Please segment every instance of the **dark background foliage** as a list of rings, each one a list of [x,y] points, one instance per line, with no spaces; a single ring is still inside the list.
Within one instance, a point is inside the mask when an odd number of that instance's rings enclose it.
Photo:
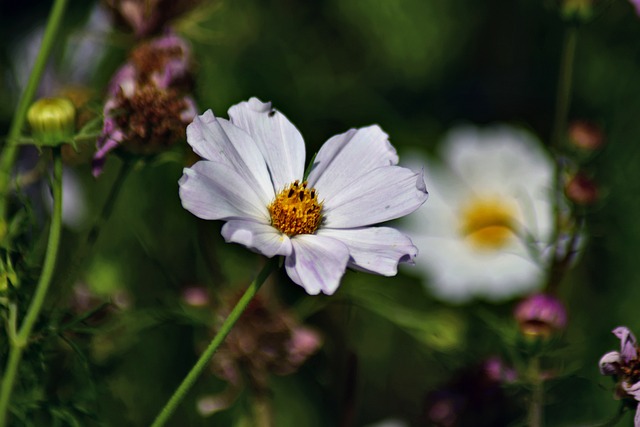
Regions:
[[[207,4],[178,23],[177,30],[192,42],[197,63],[195,93],[200,112],[210,108],[223,117],[228,107],[252,96],[271,101],[303,132],[309,157],[330,135],[377,122],[399,150],[433,151],[443,133],[456,123],[515,123],[529,128],[547,144],[551,133],[561,46],[566,23],[558,15],[557,2],[528,0],[320,0],[309,2],[286,0],[236,0]],[[264,260],[239,246],[225,244],[219,233],[221,224],[201,221],[182,209],[176,188],[184,163],[170,159],[153,162],[129,175],[111,218],[82,270],[81,280],[106,301],[121,290],[128,294],[131,306],[82,331],[55,331],[23,366],[20,410],[47,419],[59,410],[85,425],[147,425],[198,356],[198,345],[209,337],[210,310],[189,308],[180,300],[181,290],[190,285],[206,286],[216,302],[225,291],[245,288]],[[444,395],[457,405],[463,425],[520,425],[528,392],[521,386],[490,390],[476,372],[480,362],[494,353],[508,353],[512,301],[453,306],[435,300],[425,291],[418,273],[406,267],[396,279],[348,272],[336,296],[310,298],[281,272],[261,292],[275,294],[324,334],[324,347],[294,376],[273,378],[273,400],[279,426],[360,426],[393,416],[414,425],[428,425],[426,413]],[[609,379],[598,376],[598,357],[619,345],[610,330],[623,323],[639,333],[640,273],[637,260],[640,241],[640,119],[640,50],[640,21],[628,1],[596,1],[596,17],[579,28],[571,118],[597,122],[606,133],[606,146],[587,166],[602,189],[602,200],[588,211],[585,251],[560,291],[571,319],[563,348],[549,357],[557,378],[547,383],[547,425],[582,425],[611,418],[617,409]],[[5,134],[16,102],[15,59],[27,53],[17,48],[27,33],[45,21],[50,1],[0,2],[0,133]],[[239,425],[251,402],[246,392],[231,409],[204,419],[194,411],[197,397],[222,391],[225,384],[207,372],[179,409],[171,425]],[[106,38],[108,53],[89,82],[100,95],[112,72],[125,57],[132,40],[121,28]],[[95,217],[121,162],[111,157],[101,178],[93,180],[88,164],[75,167]],[[63,326],[71,286],[55,284],[45,316]],[[72,0],[63,33],[67,39],[82,26],[94,3]],[[65,230],[62,259],[77,257],[78,233]],[[182,160],[189,147],[174,149]],[[95,37],[90,28],[79,37]]]

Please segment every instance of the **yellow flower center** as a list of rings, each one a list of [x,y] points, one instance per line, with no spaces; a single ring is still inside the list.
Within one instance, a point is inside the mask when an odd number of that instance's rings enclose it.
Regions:
[[[479,249],[492,250],[496,250],[505,246],[514,235],[516,223],[516,210],[514,206],[503,200],[495,198],[485,198],[473,200],[462,209],[460,220],[460,233],[467,238],[471,244]]]
[[[313,234],[317,229],[321,220],[322,203],[318,201],[316,190],[307,188],[307,181],[301,183],[297,180],[278,193],[275,199],[268,207],[269,212],[271,216],[271,224],[276,228],[289,236],[294,236],[300,234]]]

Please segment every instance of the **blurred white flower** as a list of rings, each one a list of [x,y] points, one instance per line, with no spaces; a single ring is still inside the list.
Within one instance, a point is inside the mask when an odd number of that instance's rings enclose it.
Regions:
[[[426,271],[430,290],[439,298],[453,302],[464,302],[474,297],[480,297],[495,301],[532,291],[541,284],[543,270],[536,261],[536,253],[543,253],[551,234],[553,224],[551,199],[553,168],[553,162],[534,137],[524,130],[503,126],[480,129],[470,126],[455,128],[446,136],[441,152],[442,166],[430,163],[426,170],[426,181],[432,190],[430,204],[409,219],[414,242],[421,250],[415,263]]]

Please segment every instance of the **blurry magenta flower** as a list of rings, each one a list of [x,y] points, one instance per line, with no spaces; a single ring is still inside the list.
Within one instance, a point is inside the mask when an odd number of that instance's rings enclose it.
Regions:
[[[620,339],[620,351],[613,351],[606,354],[600,359],[599,365],[601,374],[613,376],[618,381],[617,398],[631,398],[636,401],[640,401],[640,362],[637,342],[633,333],[626,327],[622,326],[616,328],[612,331],[614,335]],[[634,420],[635,427],[640,427],[640,403],[636,405],[636,412]]]
[[[510,367],[498,356],[488,358],[484,363],[484,367],[487,378],[499,384],[509,384],[515,382],[518,378],[517,372],[514,368]]]
[[[185,41],[174,35],[169,35],[139,45],[131,54],[131,59],[115,73],[108,87],[108,98],[104,107],[104,123],[102,133],[97,142],[97,150],[93,162],[93,173],[95,177],[101,173],[108,153],[120,147],[131,153],[145,155],[158,153],[183,139],[186,126],[197,115],[195,104],[191,97],[184,94],[190,83],[190,69],[191,59],[190,50]]]
[[[636,11],[636,15],[637,13],[640,17],[640,0],[630,0],[631,5],[632,4]]]
[[[408,237],[392,228],[369,226],[404,216],[420,207],[428,197],[422,174],[397,166],[398,157],[387,136],[377,125],[347,131],[328,140],[318,152],[307,180],[303,182],[305,147],[302,136],[284,115],[256,98],[231,107],[229,114],[230,120],[216,118],[210,110],[195,119],[187,129],[187,140],[197,154],[205,159],[186,169],[179,183],[183,206],[199,218],[214,220],[227,220],[221,231],[226,241],[240,243],[268,257],[279,255],[286,256],[285,267],[290,278],[310,294],[334,294],[347,267],[388,276],[396,275],[398,262],[411,262],[418,251]]]
[[[485,129],[463,126],[449,132],[442,147],[441,156],[444,166],[431,164],[427,171],[426,179],[432,189],[430,204],[417,215],[409,216],[409,226],[419,250],[418,265],[429,275],[428,286],[437,297],[454,302],[464,302],[476,297],[499,300],[528,292],[540,285],[543,273],[530,249],[541,250],[550,238],[552,226],[552,212],[550,196],[552,186],[553,164],[536,139],[526,131],[508,126],[497,126]]]
[[[205,287],[199,286],[189,286],[182,290],[182,300],[187,304],[194,307],[203,307],[207,306],[210,302],[209,292]]]
[[[599,194],[598,188],[594,180],[590,178],[582,172],[579,172],[571,177],[566,184],[564,189],[566,197],[571,201],[578,205],[582,205],[584,206],[593,204],[598,200]]]
[[[570,143],[576,147],[586,151],[591,151],[600,148],[604,143],[604,136],[602,130],[596,125],[590,122],[579,120],[571,123],[568,130]]]
[[[158,34],[165,30],[170,21],[185,12],[198,5],[202,0],[105,0],[105,2],[112,11],[116,19],[125,23],[133,32],[136,38],[143,38]]]
[[[516,307],[514,311],[514,316],[523,334],[530,336],[548,337],[555,332],[563,330],[567,322],[567,314],[564,305],[554,296],[547,294],[534,294],[521,301]]]

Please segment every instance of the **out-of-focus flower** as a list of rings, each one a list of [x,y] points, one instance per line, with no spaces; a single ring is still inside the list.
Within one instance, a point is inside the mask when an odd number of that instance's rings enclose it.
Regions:
[[[491,300],[500,300],[530,291],[540,284],[543,272],[531,251],[536,251],[550,239],[552,224],[551,196],[553,164],[534,137],[523,130],[505,126],[494,127],[482,130],[469,126],[453,129],[445,139],[441,154],[444,167],[431,164],[427,171],[427,181],[433,189],[430,204],[420,214],[409,217],[409,228],[420,251],[417,263],[429,276],[428,286],[437,297],[455,302],[463,302],[475,297],[484,297]]]
[[[182,294],[182,300],[187,304],[194,307],[204,307],[208,305],[210,301],[209,293],[207,289],[201,286],[190,286],[183,289]]]
[[[142,38],[159,34],[164,30],[171,20],[186,12],[199,4],[202,0],[106,0],[105,2],[112,11],[117,19],[125,23],[128,27],[132,29],[136,38]]]
[[[515,382],[518,378],[517,370],[505,364],[503,360],[500,357],[494,356],[487,359],[484,363],[484,369],[488,379],[500,384],[509,384]]]
[[[305,146],[302,136],[284,115],[272,108],[270,104],[254,98],[230,108],[230,120],[216,118],[210,110],[195,119],[187,129],[187,140],[198,155],[205,159],[186,169],[180,181],[180,196],[184,207],[198,217],[213,220],[227,220],[221,231],[227,241],[240,243],[268,257],[279,255],[286,256],[285,267],[290,278],[310,294],[334,294],[347,267],[389,276],[396,274],[398,262],[411,262],[418,251],[408,237],[392,228],[369,226],[403,216],[418,208],[428,198],[422,174],[397,166],[398,158],[385,133],[376,125],[349,131],[331,138],[322,147],[315,158],[308,179],[304,181]]]
[[[253,389],[265,391],[268,387],[268,379],[271,374],[286,375],[293,373],[312,355],[319,349],[322,342],[319,334],[313,329],[300,325],[291,314],[282,308],[269,305],[258,295],[252,301],[232,330],[212,360],[212,367],[215,374],[237,388],[245,377],[249,380]],[[230,304],[219,313],[220,325],[236,301],[229,301]]]
[[[571,201],[579,205],[593,205],[598,199],[599,193],[598,188],[594,181],[582,172],[579,172],[570,178],[567,182],[564,189],[566,197]]]
[[[640,0],[630,0],[631,5],[632,4],[636,11],[636,15],[637,13],[640,17]]]
[[[496,378],[495,373],[488,370],[486,362],[466,368],[457,374],[451,381],[440,388],[429,393],[426,397],[422,425],[438,427],[449,427],[473,425],[479,427],[486,427],[500,425],[509,425],[517,418],[517,412],[503,391],[503,387],[507,381],[500,377]],[[501,365],[501,369],[508,369]]]
[[[570,143],[575,146],[583,150],[590,151],[600,148],[604,143],[604,136],[601,129],[593,123],[581,120],[579,120],[571,123],[568,130]]]
[[[28,111],[27,118],[36,144],[42,146],[56,146],[61,144],[70,142],[75,132],[75,115],[76,111],[72,102],[65,98],[42,98],[32,104]]]
[[[640,361],[637,341],[634,335],[627,327],[622,326],[616,328],[612,331],[614,335],[620,339],[620,351],[613,351],[606,354],[600,359],[599,365],[601,374],[613,376],[617,382],[617,387],[616,398],[631,398],[638,402],[640,402]],[[634,422],[635,427],[640,427],[640,403],[635,403],[636,411]]]
[[[94,177],[101,173],[107,154],[113,150],[120,147],[131,153],[145,155],[157,153],[183,139],[186,126],[197,115],[193,99],[184,93],[190,79],[189,70],[191,59],[189,48],[185,41],[172,34],[141,44],[131,53],[131,59],[116,72],[109,85],[108,92],[109,97],[104,106],[104,123],[102,133],[97,143],[98,150],[94,156],[93,167]]]
[[[555,297],[548,294],[534,294],[521,301],[516,307],[514,311],[514,316],[523,334],[530,336],[535,336],[548,337],[553,333],[564,329],[567,321],[567,316],[565,306]]]

